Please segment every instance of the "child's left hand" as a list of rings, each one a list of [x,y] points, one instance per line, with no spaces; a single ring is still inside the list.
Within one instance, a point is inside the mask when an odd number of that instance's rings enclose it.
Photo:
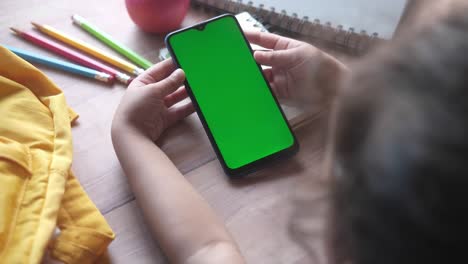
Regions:
[[[191,102],[175,106],[174,105],[188,97],[183,85],[185,78],[185,74],[181,69],[177,69],[170,58],[155,65],[136,78],[129,86],[119,105],[115,114],[112,126],[112,133],[137,133],[154,141],[158,139],[165,129],[194,112],[193,106]]]

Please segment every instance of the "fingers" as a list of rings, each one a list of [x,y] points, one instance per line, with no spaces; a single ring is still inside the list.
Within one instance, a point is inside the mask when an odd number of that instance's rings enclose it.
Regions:
[[[179,69],[177,69],[168,77],[162,80],[155,84],[150,86],[157,96],[160,96],[164,98],[169,95],[175,92],[178,88],[184,84],[185,78],[185,74],[183,70]]]
[[[191,101],[189,101],[181,105],[175,106],[174,106],[168,109],[168,117],[167,115],[168,126],[171,126],[177,122],[183,119],[194,112],[195,110],[193,105]]]
[[[262,65],[268,66],[285,67],[291,66],[296,63],[298,62],[297,55],[293,49],[291,50],[266,51],[257,51],[254,53],[254,57],[257,62]]]
[[[278,99],[282,99],[289,98],[288,91],[284,89],[279,88],[275,83],[270,83],[270,87],[271,87],[275,95]]]
[[[278,92],[277,87],[274,83],[270,82],[269,84],[273,92],[276,97],[280,97],[279,93]]]
[[[284,84],[284,80],[280,77],[276,78],[278,79],[278,83],[275,80],[273,72],[271,68],[269,68],[263,70],[265,76],[269,84],[269,85],[273,92],[275,96],[279,98],[283,98],[286,97],[284,92],[282,88],[281,90],[278,85],[279,82],[280,85],[283,81]],[[285,85],[281,86],[284,87]]]
[[[146,85],[157,82],[164,79],[170,75],[176,68],[176,66],[173,62],[170,58],[154,65],[143,73],[137,77],[135,78],[134,82]]]
[[[273,92],[275,96],[280,97],[280,91],[278,91],[278,88],[274,81],[274,77],[273,72],[271,68],[267,68],[269,69],[264,69],[263,72],[269,84],[269,85]]]
[[[244,31],[245,35],[248,41],[254,44],[256,44],[269,49],[273,49],[275,48],[282,37],[278,35],[269,33],[253,31]]]
[[[271,68],[266,68],[268,69],[263,69],[264,76],[266,77],[267,81],[271,83],[272,81],[273,83],[274,77],[273,72]]]
[[[175,92],[166,96],[164,100],[165,102],[166,107],[168,108],[174,105],[188,97],[187,91],[186,90],[184,86],[183,86],[179,88],[175,91]]]

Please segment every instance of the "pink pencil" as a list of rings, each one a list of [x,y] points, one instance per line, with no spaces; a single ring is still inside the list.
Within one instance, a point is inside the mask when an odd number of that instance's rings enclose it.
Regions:
[[[93,69],[104,72],[113,76],[122,83],[128,84],[134,79],[129,76],[114,69],[95,60],[73,50],[58,43],[43,37],[34,33],[29,33],[13,28],[9,28],[16,34],[24,39],[64,57],[70,60]]]

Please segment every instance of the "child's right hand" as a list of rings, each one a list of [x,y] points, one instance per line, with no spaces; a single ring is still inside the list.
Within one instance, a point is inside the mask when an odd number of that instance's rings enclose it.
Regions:
[[[265,75],[269,82],[271,87],[277,96],[281,99],[289,99],[307,107],[312,107],[315,109],[329,105],[336,94],[337,85],[340,78],[349,71],[347,67],[335,58],[307,43],[273,34],[260,32],[244,32],[250,43],[256,44],[271,50],[272,51],[255,51],[254,56],[257,62],[262,65],[272,67],[264,70]]]

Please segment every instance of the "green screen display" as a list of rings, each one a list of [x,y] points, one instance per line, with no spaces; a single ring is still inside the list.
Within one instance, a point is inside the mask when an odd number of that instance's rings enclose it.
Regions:
[[[175,33],[168,38],[168,42],[181,68],[185,71],[187,81],[217,146],[228,168],[237,169],[260,159],[281,151],[290,147],[294,144],[294,138],[254,58],[234,17],[226,16],[206,23],[203,30],[193,28]]]

